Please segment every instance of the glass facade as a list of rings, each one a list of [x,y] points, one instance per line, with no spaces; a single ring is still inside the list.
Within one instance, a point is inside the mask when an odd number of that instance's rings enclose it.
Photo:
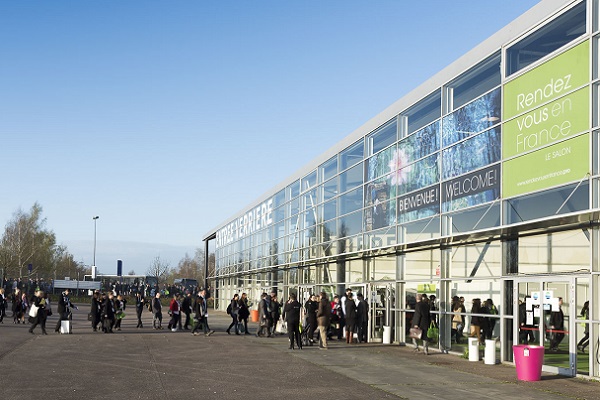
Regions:
[[[522,28],[523,34],[497,46],[479,59],[463,60],[464,73],[446,78],[435,91],[428,90],[418,101],[397,108],[386,122],[370,130],[292,182],[211,233],[207,240],[215,240],[217,307],[223,308],[233,293],[246,291],[253,301],[271,289],[285,296],[291,292],[341,294],[346,286],[364,293],[371,306],[369,330],[372,341],[380,340],[384,325],[392,328],[392,341],[405,342],[416,298],[422,294],[435,296],[433,312],[440,328],[439,349],[462,352],[460,331],[466,336],[475,328],[473,321],[485,318],[488,324],[484,336],[499,338],[498,351],[501,361],[512,361],[511,346],[521,339],[520,303],[526,295],[544,293],[569,298],[570,326],[577,336],[583,336],[574,317],[582,299],[599,291],[598,233],[600,189],[598,171],[599,137],[595,130],[599,115],[597,78],[600,53],[596,31],[588,22],[597,11],[597,1],[569,1],[551,14],[538,6],[539,24]],[[548,370],[574,375],[600,376],[600,365],[578,356],[572,339],[565,343],[569,368],[551,364]],[[587,321],[600,322],[600,304],[596,302]],[[479,301],[495,304],[491,315],[479,308]],[[537,304],[549,315],[555,305]],[[542,345],[544,324],[535,325],[533,319],[531,326],[538,326]]]

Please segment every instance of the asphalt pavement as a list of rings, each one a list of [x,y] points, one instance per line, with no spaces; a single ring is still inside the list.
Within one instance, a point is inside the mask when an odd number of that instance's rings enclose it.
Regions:
[[[526,399],[600,399],[600,382],[545,374],[539,382],[517,382],[514,366],[509,364],[486,365],[482,362],[470,362],[455,355],[434,352],[428,356],[414,353],[411,347],[376,344],[349,345],[332,340],[327,351],[320,351],[317,346],[306,346],[301,350],[288,350],[287,337],[259,338],[253,335],[228,335],[225,331],[231,320],[224,312],[210,312],[209,323],[215,333],[209,337],[191,335],[189,331],[152,330],[151,313],[144,313],[144,329],[136,329],[134,310],[130,310],[123,322],[121,331],[110,334],[93,332],[87,319],[88,304],[74,312],[73,335],[54,334],[56,316],[50,316],[47,325],[48,335],[42,335],[39,326],[33,335],[28,333],[28,325],[14,324],[8,316],[0,326],[0,397],[6,399],[28,399],[40,397],[46,399],[104,399],[108,397],[130,399],[200,398],[206,399],[324,398],[365,399],[463,399],[467,397],[481,399],[513,398]],[[251,323],[251,333],[255,332],[257,324]]]

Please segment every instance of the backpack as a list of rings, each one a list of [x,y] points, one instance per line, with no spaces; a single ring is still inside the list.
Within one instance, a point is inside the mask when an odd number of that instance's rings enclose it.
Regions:
[[[228,315],[231,315],[232,309],[232,305],[230,302],[229,306],[228,306],[226,311]]]

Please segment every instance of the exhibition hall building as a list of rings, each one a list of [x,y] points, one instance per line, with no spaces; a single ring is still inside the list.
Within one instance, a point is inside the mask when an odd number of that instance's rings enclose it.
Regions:
[[[522,343],[545,346],[544,371],[571,376],[600,377],[600,365],[594,354],[600,350],[600,229],[599,114],[600,90],[600,0],[544,0],[396,102],[309,163],[258,199],[204,235],[206,249],[214,249],[216,268],[210,277],[216,308],[224,310],[235,293],[247,293],[255,310],[262,293],[276,292],[280,301],[295,292],[302,303],[312,294],[343,295],[348,288],[363,295],[369,306],[368,341],[375,344],[410,344],[409,331],[416,302],[426,293],[439,334],[430,346],[442,352],[461,354],[476,349],[487,356],[491,350],[495,361],[513,363],[513,346]],[[562,327],[555,316],[564,315]]]

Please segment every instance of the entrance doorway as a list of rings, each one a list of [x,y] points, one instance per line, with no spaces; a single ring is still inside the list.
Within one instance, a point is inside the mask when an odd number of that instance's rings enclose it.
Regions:
[[[577,319],[578,311],[578,304],[584,302],[587,295],[587,278],[574,276],[542,276],[544,277],[527,278],[515,280],[514,293],[515,304],[513,318],[517,323],[513,325],[513,333],[514,343],[544,346],[545,350],[543,371],[570,376],[575,376],[578,368],[578,361],[584,367],[586,358],[578,359],[577,339],[578,335]]]

